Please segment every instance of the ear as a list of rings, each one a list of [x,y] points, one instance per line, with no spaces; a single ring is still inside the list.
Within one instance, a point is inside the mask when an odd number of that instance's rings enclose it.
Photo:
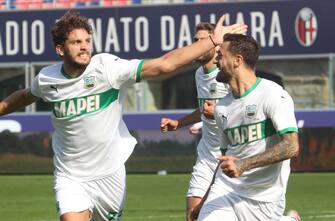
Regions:
[[[65,56],[64,55],[64,47],[61,45],[57,45],[55,49],[56,49],[56,53],[61,57]]]
[[[238,55],[235,56],[233,63],[234,67],[238,67],[242,65],[244,61],[243,57],[242,56],[238,54]]]

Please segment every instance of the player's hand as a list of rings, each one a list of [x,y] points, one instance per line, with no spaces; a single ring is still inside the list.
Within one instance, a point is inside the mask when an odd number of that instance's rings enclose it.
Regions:
[[[215,103],[213,101],[207,100],[204,102],[203,109],[203,114],[206,118],[210,119],[214,119],[214,111]]]
[[[167,118],[162,118],[161,121],[160,126],[161,132],[174,131],[176,131],[178,127],[179,122],[176,120],[171,119]]]
[[[194,124],[189,128],[189,132],[191,135],[195,135],[199,134],[202,128],[203,124],[202,122],[199,122]]]
[[[196,127],[190,127],[189,129],[189,133],[192,135],[196,135],[200,133],[200,129]]]
[[[224,173],[228,176],[232,178],[237,177],[239,177],[244,171],[242,167],[241,160],[232,156],[221,156],[217,158],[217,159],[222,162],[220,166],[223,172]]]
[[[223,26],[223,23],[225,19],[225,17],[224,15],[220,17],[220,18],[216,25],[212,38],[216,45],[218,45],[222,43],[223,42],[223,38],[225,34],[230,33],[241,34],[246,33],[247,29],[247,25],[243,24],[235,24],[227,26]]]

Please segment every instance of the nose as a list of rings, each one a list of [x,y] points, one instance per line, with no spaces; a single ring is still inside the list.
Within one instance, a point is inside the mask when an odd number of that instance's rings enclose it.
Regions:
[[[80,48],[82,51],[89,51],[91,47],[91,43],[89,42],[85,42],[85,41],[81,43]]]

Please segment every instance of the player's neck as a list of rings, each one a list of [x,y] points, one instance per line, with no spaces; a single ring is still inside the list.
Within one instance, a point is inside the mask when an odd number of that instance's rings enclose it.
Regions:
[[[63,73],[66,77],[71,78],[75,78],[79,76],[85,71],[86,67],[75,67],[71,65],[64,63],[63,62],[62,71]]]
[[[254,72],[252,71],[245,71],[245,72],[235,76],[234,79],[233,77],[229,83],[229,86],[230,84],[232,90],[235,97],[242,97],[248,90],[254,86],[257,80],[257,78]]]

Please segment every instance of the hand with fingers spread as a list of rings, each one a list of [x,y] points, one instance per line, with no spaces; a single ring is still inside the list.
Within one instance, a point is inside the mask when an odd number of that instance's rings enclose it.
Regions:
[[[239,177],[244,171],[243,165],[241,159],[236,158],[232,156],[221,156],[217,158],[220,161],[222,161],[221,166],[220,166],[223,172],[224,173],[228,176],[232,178],[235,177]]]
[[[169,118],[163,118],[162,117],[160,126],[161,132],[174,131],[176,131],[178,127],[179,123],[179,121],[178,120],[174,120]]]
[[[203,114],[206,118],[210,119],[214,119],[214,108],[215,104],[214,102],[210,100],[206,100],[204,103],[203,108]]]
[[[238,34],[242,34],[246,33],[247,29],[248,26],[244,24],[235,24],[227,26],[224,26],[223,23],[225,19],[225,17],[224,15],[220,17],[220,18],[216,25],[212,39],[214,44],[217,45],[221,44],[223,42],[223,38],[225,34],[230,33]]]

